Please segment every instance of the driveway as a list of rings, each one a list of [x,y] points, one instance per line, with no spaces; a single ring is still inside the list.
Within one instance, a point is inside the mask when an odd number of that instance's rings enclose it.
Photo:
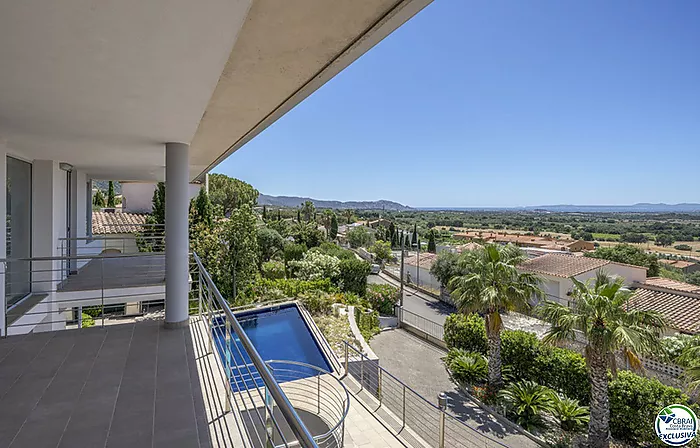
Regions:
[[[449,377],[442,362],[445,352],[404,330],[397,329],[384,331],[372,339],[370,345],[379,358],[380,365],[436,406],[438,393],[445,392],[448,397],[448,412],[477,431],[489,436],[510,447],[539,447],[536,443],[504,426],[490,414],[483,410],[461,393]]]

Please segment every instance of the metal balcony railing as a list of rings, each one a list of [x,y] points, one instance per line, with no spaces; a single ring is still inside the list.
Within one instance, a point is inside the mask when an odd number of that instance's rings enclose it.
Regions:
[[[5,287],[5,326],[8,334],[21,334],[33,331],[46,331],[105,324],[107,319],[129,315],[139,315],[149,311],[162,310],[164,306],[165,280],[165,254],[143,253],[125,254],[109,253],[100,255],[88,255],[64,257],[37,257],[0,260],[3,267],[0,277]],[[65,266],[75,266],[70,271]]]
[[[220,356],[221,375],[226,394],[225,401],[227,410],[237,413],[242,416],[244,431],[249,443],[256,447],[342,447],[344,440],[344,422],[349,409],[349,395],[343,384],[332,374],[316,367],[297,362],[283,361],[263,361],[210,276],[199,257],[193,254],[199,275],[194,285],[198,293],[198,313],[207,330],[208,336],[208,353]]]
[[[432,403],[380,366],[377,361],[370,359],[355,347],[345,342],[345,367],[347,372],[357,383],[358,390],[352,392],[356,394],[365,391],[378,401],[380,409],[388,410],[395,416],[402,429],[408,427],[424,441],[431,446],[441,448],[447,447],[480,448],[502,448],[507,446],[459,420]]]

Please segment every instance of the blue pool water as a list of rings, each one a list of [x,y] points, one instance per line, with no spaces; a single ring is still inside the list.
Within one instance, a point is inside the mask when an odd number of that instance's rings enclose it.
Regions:
[[[250,340],[264,361],[277,360],[284,360],[301,362],[315,366],[328,371],[332,370],[327,359],[300,313],[298,307],[294,304],[287,304],[274,309],[255,310],[236,314],[238,320]],[[223,327],[219,326],[213,330],[220,357],[225,366],[229,355],[232,367],[231,372],[231,383],[237,391],[244,381],[249,388],[254,380],[259,387],[262,383],[256,376],[256,371],[247,354],[241,345],[239,338],[234,334],[230,344],[237,344],[226,349]],[[317,370],[301,368],[306,377],[315,375]],[[254,374],[252,380],[249,374],[248,369]]]

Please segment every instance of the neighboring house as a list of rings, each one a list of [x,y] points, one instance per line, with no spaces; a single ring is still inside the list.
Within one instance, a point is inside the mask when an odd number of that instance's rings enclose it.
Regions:
[[[693,262],[684,260],[664,259],[659,259],[659,262],[667,266],[681,270],[683,273],[688,274],[700,271],[700,266],[697,262]]]
[[[537,248],[567,252],[578,252],[595,250],[594,243],[580,240],[562,239],[532,235],[517,234],[504,232],[491,232],[469,231],[471,232],[457,233],[453,237],[470,241],[479,241],[492,242],[506,244],[511,243],[522,247]]]
[[[659,277],[651,277],[642,282],[634,284],[635,293],[629,303],[632,308],[657,311],[667,317],[672,331],[688,334],[700,334],[700,286],[690,284]]]
[[[380,219],[369,221],[367,222],[367,226],[373,229],[376,229],[380,227],[389,227],[391,223],[391,221],[386,219],[380,218]]]
[[[612,276],[625,278],[625,284],[629,286],[636,282],[641,283],[646,280],[646,268],[614,262],[608,260],[557,253],[550,253],[523,262],[519,267],[522,271],[528,271],[540,275],[544,281],[542,287],[547,299],[556,301],[563,304],[570,305],[571,300],[570,295],[574,287],[572,277],[583,282],[595,277],[598,271],[602,270]]]
[[[427,252],[421,252],[418,256],[416,252],[412,252],[407,254],[404,260],[404,269],[407,275],[409,275],[412,283],[435,290],[440,290],[440,282],[429,272],[438,255]]]
[[[150,213],[152,210],[152,203],[153,195],[158,182],[149,182],[121,181],[122,195],[122,202],[121,207],[123,211],[133,213]],[[199,183],[189,183],[188,191],[189,199],[195,198],[204,184]]]
[[[92,212],[92,236],[103,236],[95,240],[102,242],[101,247],[102,254],[106,251],[124,253],[130,254],[139,252],[136,241],[136,233],[143,232],[148,214],[142,214],[122,212],[113,213],[107,212]]]

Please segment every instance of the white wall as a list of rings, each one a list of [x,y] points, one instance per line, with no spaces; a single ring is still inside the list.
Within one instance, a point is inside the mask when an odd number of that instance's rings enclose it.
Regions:
[[[150,213],[152,210],[152,202],[153,194],[158,183],[146,182],[124,182],[121,184],[122,194],[122,211],[133,213]],[[203,185],[190,183],[189,188],[189,199],[194,198],[199,192]]]

